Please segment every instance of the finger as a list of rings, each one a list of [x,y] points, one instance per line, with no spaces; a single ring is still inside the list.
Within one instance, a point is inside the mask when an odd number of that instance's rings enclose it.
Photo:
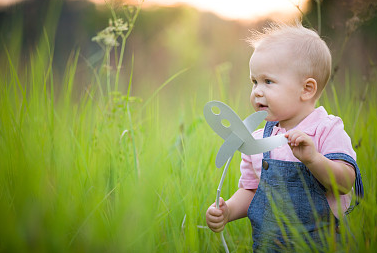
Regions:
[[[294,134],[291,135],[290,139],[289,143],[290,141],[290,146],[293,147],[297,146],[297,141],[298,135],[294,133]]]
[[[207,220],[207,225],[212,228],[219,228],[223,226],[224,226],[224,222],[215,222],[211,220]]]
[[[289,131],[291,132],[287,132],[285,135],[285,136],[288,140],[289,145],[292,141],[292,139],[294,135],[295,131]]]
[[[224,227],[217,229],[212,229],[213,232],[219,233],[223,231]]]
[[[219,223],[223,223],[224,221],[224,216],[222,215],[220,216],[208,216],[207,219],[209,222],[218,224]]]
[[[220,223],[215,223],[207,222],[208,227],[213,231],[216,232],[221,232],[223,230],[224,226],[224,224]]]
[[[299,131],[295,130],[297,131],[294,131],[290,132],[289,137],[288,135],[288,140],[291,146],[297,146],[298,144],[297,139],[302,136],[303,133]]]
[[[292,140],[293,139],[297,137],[300,133],[300,132],[296,130],[293,130],[287,133],[288,134],[288,138]]]
[[[301,133],[294,137],[293,145],[295,146],[304,145],[309,145],[310,141],[311,141],[310,137],[303,133]]]
[[[208,214],[213,216],[217,216],[217,217],[222,215],[223,213],[224,212],[220,209],[215,208],[217,207],[213,207],[211,206],[207,211]]]
[[[219,206],[220,208],[226,205],[225,201],[224,200],[222,197],[220,197],[219,202]]]
[[[295,141],[295,146],[298,146],[306,143],[304,142],[306,141],[304,136],[298,136]]]

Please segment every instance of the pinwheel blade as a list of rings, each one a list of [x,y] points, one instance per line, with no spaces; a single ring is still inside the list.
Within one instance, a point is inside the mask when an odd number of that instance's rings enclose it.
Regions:
[[[247,117],[243,122],[250,134],[252,134],[257,127],[258,127],[260,123],[262,123],[265,118],[267,117],[268,113],[265,111],[260,111],[256,112]]]
[[[223,144],[220,148],[217,154],[215,163],[217,168],[221,168],[232,155],[233,157],[234,152],[238,150],[240,146],[245,142],[234,133],[231,133],[227,139],[225,140]]]

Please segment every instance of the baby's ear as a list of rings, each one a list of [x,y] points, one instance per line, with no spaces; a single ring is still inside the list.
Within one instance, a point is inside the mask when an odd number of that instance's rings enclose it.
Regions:
[[[313,78],[308,78],[304,81],[303,86],[301,97],[304,101],[309,100],[310,100],[315,97],[315,96],[317,92],[317,83],[315,79]]]

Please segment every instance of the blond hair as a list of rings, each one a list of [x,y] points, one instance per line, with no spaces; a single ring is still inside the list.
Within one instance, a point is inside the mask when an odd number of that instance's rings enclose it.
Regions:
[[[322,91],[328,82],[331,72],[331,54],[327,45],[314,30],[303,27],[299,21],[297,21],[291,25],[273,23],[263,29],[263,32],[253,31],[251,37],[247,38],[247,42],[255,49],[264,47],[275,46],[288,46],[294,56],[295,61],[291,63],[296,65],[297,69],[302,76],[306,78],[314,78],[317,82],[317,91],[316,98],[319,98]]]

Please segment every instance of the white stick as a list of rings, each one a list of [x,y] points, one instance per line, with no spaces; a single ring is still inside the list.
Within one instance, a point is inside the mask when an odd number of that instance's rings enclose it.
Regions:
[[[233,154],[227,161],[227,162],[223,171],[223,173],[217,190],[216,201],[216,208],[219,209],[219,200],[223,183],[230,163],[231,159],[232,161]],[[229,250],[222,231],[220,237],[221,235],[221,240],[223,245],[226,252],[227,253],[229,253]]]
[[[233,154],[227,161],[227,162],[223,171],[223,173],[217,190],[216,201],[216,208],[219,209],[219,200],[221,192],[221,191],[226,174],[231,160],[232,160]]]
[[[223,232],[222,230],[220,237],[221,235],[221,240],[222,242],[226,253],[229,253],[229,248],[228,250],[227,244],[224,237]]]

